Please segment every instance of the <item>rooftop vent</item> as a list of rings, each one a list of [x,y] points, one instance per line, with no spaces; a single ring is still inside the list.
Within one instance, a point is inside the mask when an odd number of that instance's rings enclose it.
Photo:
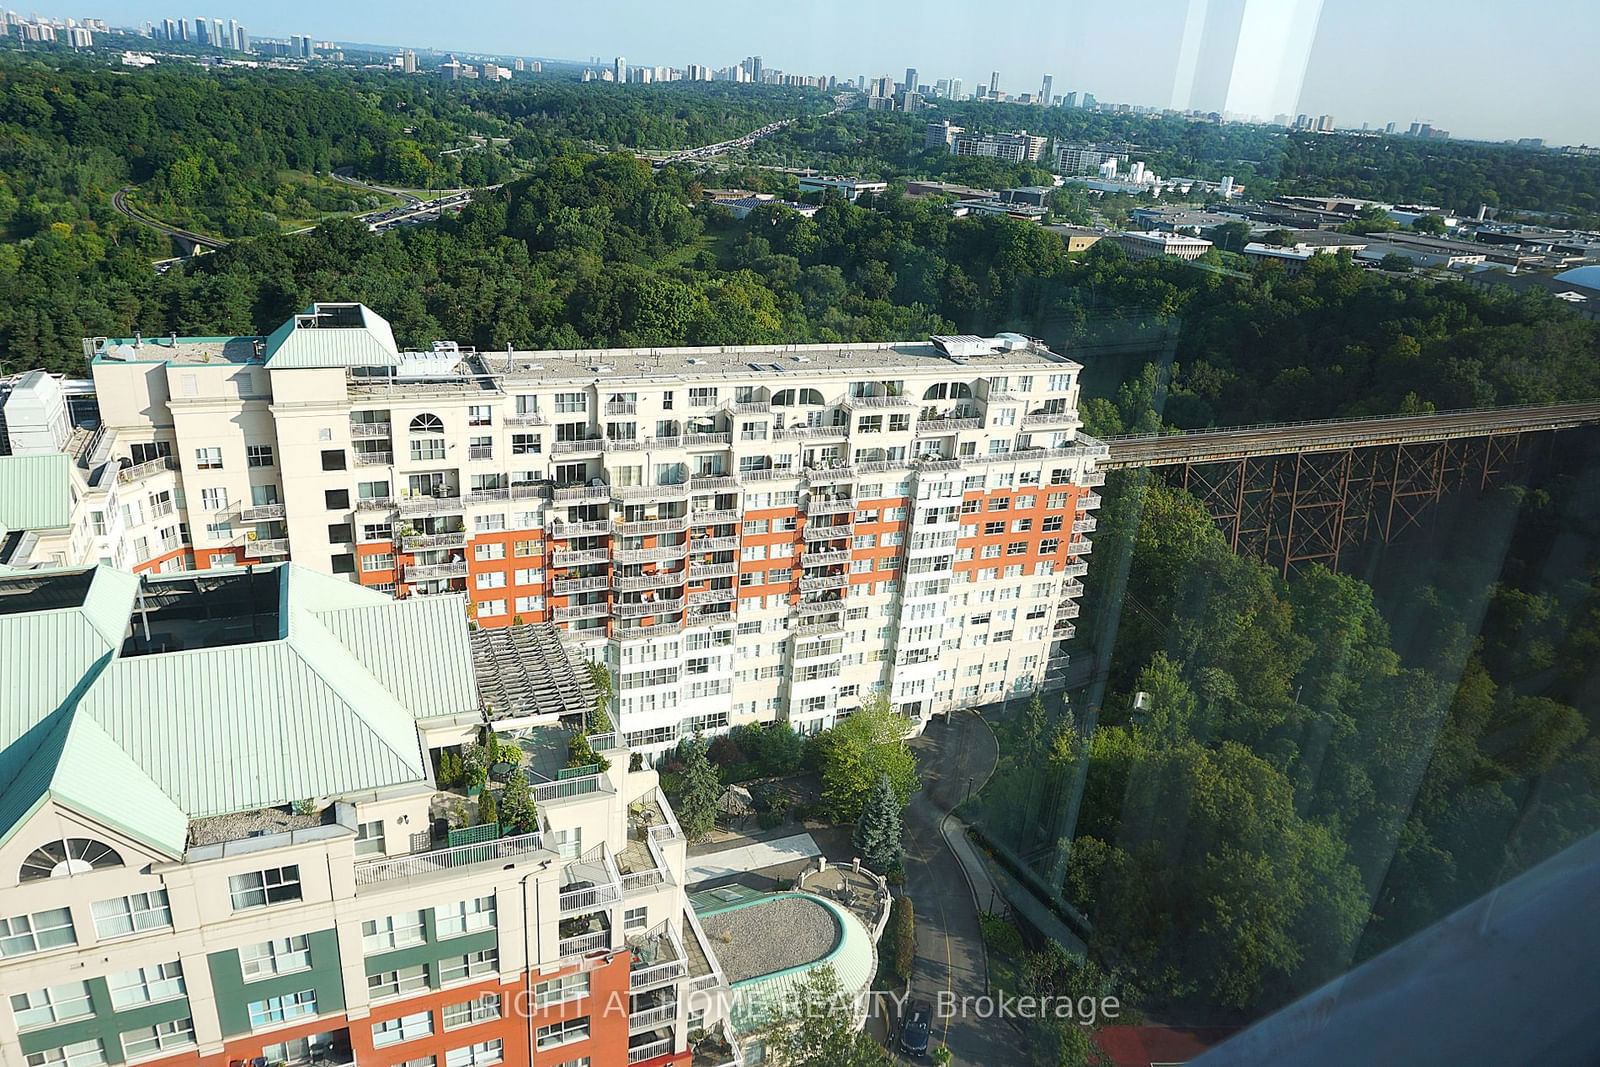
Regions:
[[[594,373],[608,373],[614,370],[613,365],[601,364],[591,365],[589,370]]]
[[[948,357],[962,357],[983,355],[991,350],[996,344],[989,339],[973,335],[931,335],[930,340],[939,351]]]
[[[689,365],[704,365],[707,361],[701,358],[696,357],[692,357],[687,360]]]

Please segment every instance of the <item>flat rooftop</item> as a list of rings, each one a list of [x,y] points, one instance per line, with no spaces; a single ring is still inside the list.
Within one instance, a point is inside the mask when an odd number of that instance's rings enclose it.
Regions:
[[[801,894],[775,895],[747,904],[698,916],[727,979],[732,984],[818,963],[829,956],[844,937],[838,920],[824,904]]]
[[[91,360],[95,363],[117,363],[150,362],[185,365],[230,364],[237,366],[263,363],[262,347],[266,338],[254,335],[234,336],[171,337],[161,338],[115,338],[95,339]]]

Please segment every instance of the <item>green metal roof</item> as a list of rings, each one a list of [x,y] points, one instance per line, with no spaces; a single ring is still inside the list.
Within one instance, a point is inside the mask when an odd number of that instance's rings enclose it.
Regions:
[[[71,523],[73,505],[70,457],[63,453],[0,456],[0,530],[48,530],[68,527]]]
[[[286,563],[279,567],[281,634],[275,639],[125,656],[121,652],[141,579],[103,567],[95,568],[81,604],[0,614],[0,784],[0,843],[49,797],[174,856],[182,853],[188,820],[425,780],[428,772],[415,720],[477,709],[463,607],[455,597],[404,602]]]
[[[389,322],[363,305],[315,304],[290,319],[268,335],[264,348],[265,363],[271,369],[393,366],[398,360],[398,351]]]

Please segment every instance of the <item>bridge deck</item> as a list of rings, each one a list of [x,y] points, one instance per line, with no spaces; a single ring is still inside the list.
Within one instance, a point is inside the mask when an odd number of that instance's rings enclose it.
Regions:
[[[1223,428],[1166,435],[1134,435],[1104,439],[1111,452],[1095,465],[1101,469],[1154,467],[1235,460],[1251,457],[1328,451],[1571,428],[1600,422],[1600,400],[1574,403],[1479,409],[1433,413]]]

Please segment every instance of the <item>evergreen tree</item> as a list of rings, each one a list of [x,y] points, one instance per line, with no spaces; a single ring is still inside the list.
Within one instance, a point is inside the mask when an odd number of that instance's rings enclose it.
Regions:
[[[478,812],[479,822],[483,824],[490,824],[498,822],[499,815],[497,803],[493,792],[486,789],[479,795],[478,804]]]
[[[706,746],[702,735],[697,732],[692,738],[687,739],[684,745],[684,767],[682,773],[682,790],[676,806],[676,813],[681,826],[691,842],[702,839],[714,828],[719,785],[717,773],[708,760]]]
[[[509,775],[499,801],[499,812],[502,828],[509,833],[518,834],[530,833],[538,830],[538,823],[536,803],[528,781],[520,767]]]
[[[608,711],[613,693],[613,685],[609,669],[603,663],[591,662],[588,669],[591,682],[595,688],[595,704],[587,717],[587,732],[600,734],[612,732],[614,727]]]
[[[852,843],[867,866],[877,873],[885,873],[900,866],[902,850],[902,827],[900,807],[888,774],[880,774],[873,786],[854,831]]]

